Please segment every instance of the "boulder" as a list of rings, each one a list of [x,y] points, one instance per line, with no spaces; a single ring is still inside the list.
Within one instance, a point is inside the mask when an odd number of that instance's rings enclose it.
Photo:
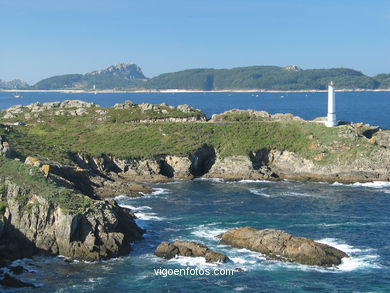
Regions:
[[[202,257],[206,258],[206,262],[226,262],[228,259],[228,257],[220,253],[211,250],[206,246],[202,244],[190,241],[180,241],[178,240],[173,242],[163,242],[159,244],[154,253],[156,256],[161,257],[166,259],[170,259],[179,256]]]
[[[177,108],[177,110],[181,111],[185,113],[189,113],[197,111],[196,110],[196,109],[186,104],[181,104],[183,105],[178,105]]]
[[[224,244],[239,248],[245,248],[253,251],[262,253],[272,259],[290,262],[294,262],[307,265],[313,265],[327,267],[338,265],[341,263],[341,259],[349,255],[335,248],[325,244],[319,243],[307,238],[294,236],[281,230],[269,229],[260,230],[250,227],[242,227],[230,230],[220,235],[220,244]]]

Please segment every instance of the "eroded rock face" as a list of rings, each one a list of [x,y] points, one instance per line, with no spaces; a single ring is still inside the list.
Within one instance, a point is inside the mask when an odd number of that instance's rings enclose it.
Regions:
[[[228,259],[228,257],[220,253],[211,250],[206,246],[202,244],[190,241],[177,241],[171,242],[163,242],[159,244],[154,253],[156,256],[161,257],[166,259],[170,259],[179,256],[202,257],[206,258],[206,262],[226,262]]]
[[[95,261],[127,254],[131,250],[130,242],[142,239],[143,230],[136,225],[133,215],[128,211],[118,206],[113,200],[99,201],[94,201],[95,210],[87,210],[83,212],[73,213],[65,211],[51,201],[38,195],[31,195],[21,187],[5,179],[5,192],[2,196],[2,201],[7,201],[7,207],[3,216],[3,232],[0,241],[3,245],[0,258],[12,258],[27,257],[37,253],[44,254],[62,255],[73,259],[91,261]],[[27,194],[29,199],[27,203],[20,199],[26,197]]]
[[[283,261],[294,262],[307,265],[312,265],[328,267],[341,264],[341,259],[349,255],[335,248],[325,244],[319,243],[307,238],[294,236],[281,230],[269,229],[260,230],[249,227],[238,228],[232,229],[220,235],[220,243],[230,245],[239,248],[244,248],[264,254],[270,258]]]
[[[215,162],[210,169],[209,172],[204,175],[204,177],[213,178],[215,177],[230,180],[253,179],[251,180],[275,180],[279,177],[266,165],[255,165],[251,157],[252,156],[232,156],[224,158],[217,157]]]
[[[296,153],[288,151],[271,150],[269,154],[269,159],[272,170],[280,176],[280,178],[298,180],[312,180],[333,182],[335,181],[348,183],[352,182],[383,181],[390,181],[390,154],[386,148],[374,150],[369,157],[362,157],[347,164],[336,161],[331,164],[316,164],[314,160],[303,158]]]

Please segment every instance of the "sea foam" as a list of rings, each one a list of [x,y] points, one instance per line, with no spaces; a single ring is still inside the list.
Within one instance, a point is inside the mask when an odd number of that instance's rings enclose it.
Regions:
[[[325,238],[316,241],[318,242],[332,246],[348,254],[350,257],[342,259],[342,263],[338,266],[337,265],[337,270],[345,272],[357,270],[376,268],[380,268],[380,264],[378,262],[380,256],[376,254],[374,249],[368,248],[363,249],[354,247],[340,240],[332,238]]]
[[[390,182],[380,181],[376,181],[372,182],[360,183],[359,182],[352,184],[352,186],[361,187],[379,188],[390,188]]]
[[[170,193],[170,190],[165,188],[153,188],[153,192],[151,193],[142,193],[142,192],[140,193],[146,196],[151,195],[154,195],[152,196],[166,194]]]
[[[264,188],[257,189],[253,188],[250,188],[249,191],[253,194],[258,195],[269,198],[270,196],[271,198],[271,195],[267,193],[263,192]]]
[[[227,231],[227,229],[217,228],[212,228],[209,226],[213,226],[217,224],[215,223],[210,223],[212,224],[204,225],[200,225],[194,228],[196,229],[190,233],[192,234],[199,238],[202,238],[212,240],[216,240],[218,239],[217,236]]]

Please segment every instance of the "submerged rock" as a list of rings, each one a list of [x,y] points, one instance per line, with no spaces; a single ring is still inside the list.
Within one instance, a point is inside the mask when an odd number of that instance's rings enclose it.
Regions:
[[[24,282],[14,277],[7,273],[4,273],[3,277],[4,278],[0,280],[0,285],[2,285],[8,287],[16,288],[29,287],[36,288],[38,287],[31,283]]]
[[[291,262],[296,262],[300,264],[322,266],[327,267],[341,264],[341,259],[349,255],[335,248],[325,244],[319,243],[307,238],[294,236],[281,230],[269,229],[260,230],[250,227],[242,227],[230,230],[220,235],[220,243],[230,245],[234,247],[247,249],[264,254],[272,259]]]
[[[171,242],[163,242],[159,244],[154,253],[156,256],[168,259],[174,258],[176,256],[204,257],[206,260],[206,262],[226,262],[228,259],[228,257],[220,253],[211,250],[206,246],[202,244],[190,241],[177,241]]]
[[[13,273],[14,274],[18,275],[24,273],[22,272],[27,272],[27,271],[23,266],[17,265],[15,266],[8,266],[9,271]]]

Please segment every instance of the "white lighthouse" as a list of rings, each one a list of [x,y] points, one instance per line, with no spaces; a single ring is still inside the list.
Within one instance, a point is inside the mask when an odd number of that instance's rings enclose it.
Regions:
[[[328,86],[328,109],[327,120],[324,124],[328,127],[333,127],[337,125],[336,117],[335,102],[335,86],[333,82],[334,81],[331,81]]]

